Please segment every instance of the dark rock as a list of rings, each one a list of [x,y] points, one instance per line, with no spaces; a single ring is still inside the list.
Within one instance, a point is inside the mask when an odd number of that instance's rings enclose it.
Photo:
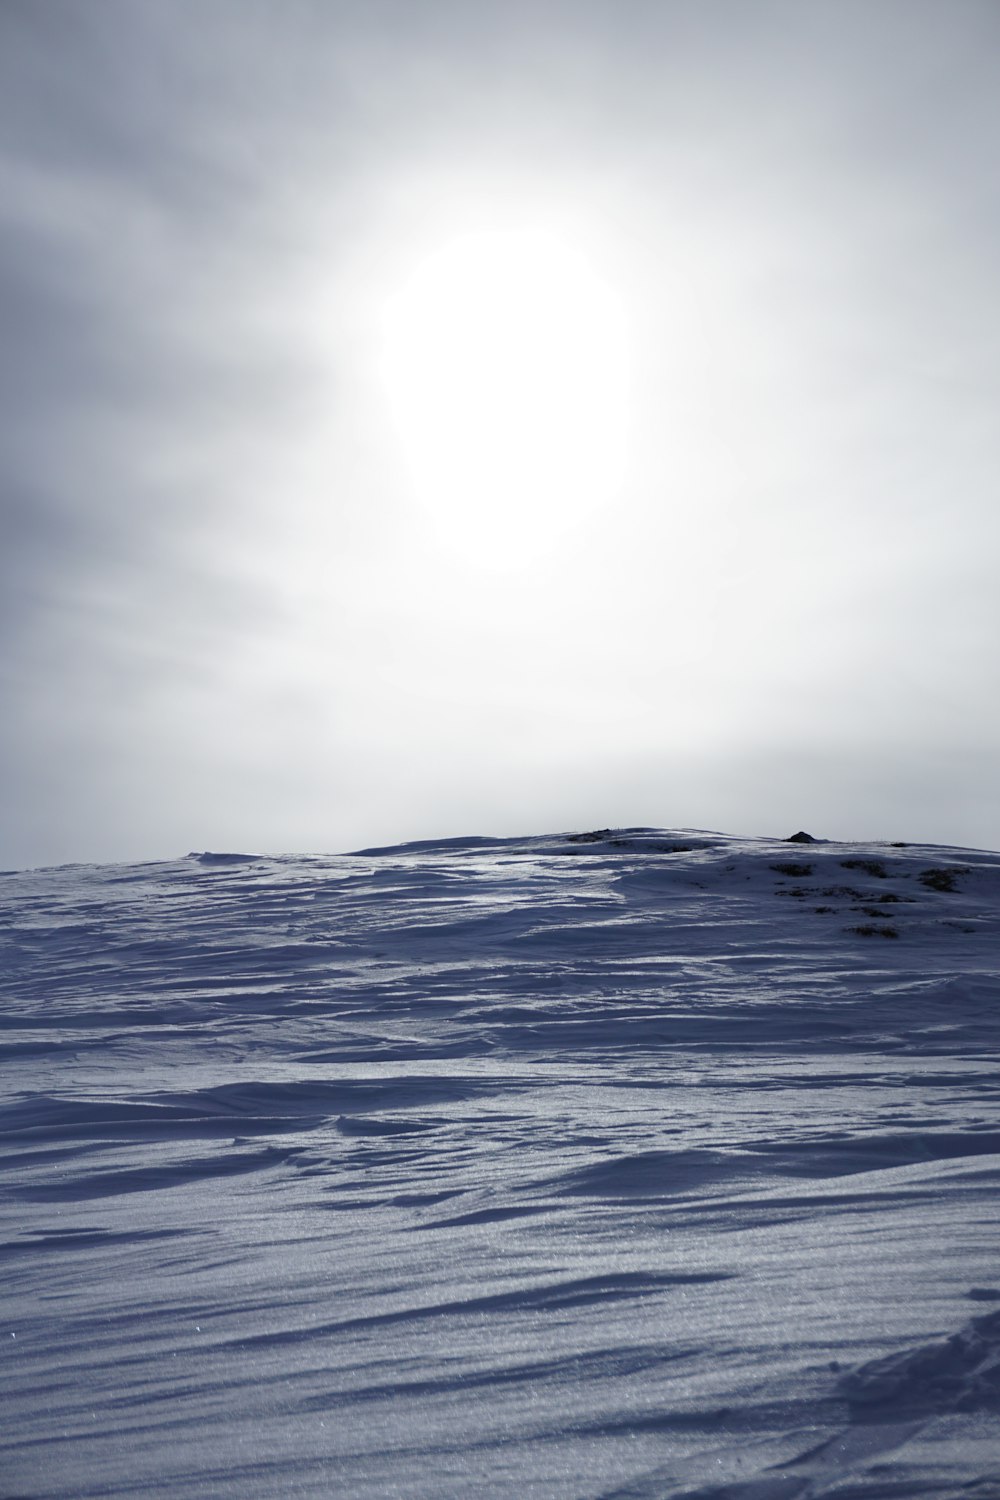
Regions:
[[[806,843],[815,843],[820,841],[805,831],[800,830],[787,838],[785,842]]]

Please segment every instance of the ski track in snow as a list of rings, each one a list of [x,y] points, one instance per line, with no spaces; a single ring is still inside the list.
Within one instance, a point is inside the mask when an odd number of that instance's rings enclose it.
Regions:
[[[336,857],[203,854],[157,864],[30,871],[0,876],[0,1221],[2,1259],[0,1496],[19,1497],[511,1497],[608,1500],[936,1497],[1000,1500],[1000,909],[1000,854],[928,847],[785,842],[682,831],[632,830],[517,840],[453,840]]]

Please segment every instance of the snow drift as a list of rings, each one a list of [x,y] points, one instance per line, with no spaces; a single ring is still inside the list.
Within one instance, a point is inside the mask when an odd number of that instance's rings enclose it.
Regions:
[[[169,863],[14,872],[0,878],[2,1213],[2,1485],[4,1496],[353,1497],[623,1497],[1000,1496],[1000,980],[1000,855],[971,850],[734,838],[691,831],[601,830],[586,835],[430,842],[331,858],[202,853]]]

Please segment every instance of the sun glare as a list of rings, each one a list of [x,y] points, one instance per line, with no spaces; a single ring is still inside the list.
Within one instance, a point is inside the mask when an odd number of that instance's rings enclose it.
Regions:
[[[588,512],[614,498],[623,480],[626,453],[627,345],[622,301],[579,249],[543,230],[475,232],[449,241],[415,265],[386,303],[381,372],[408,479],[446,544],[481,555],[484,561],[509,561],[538,554]]]

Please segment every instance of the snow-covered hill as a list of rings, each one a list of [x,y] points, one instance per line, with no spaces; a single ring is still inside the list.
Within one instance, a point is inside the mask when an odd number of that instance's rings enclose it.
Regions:
[[[511,1497],[744,1497],[1000,1496],[1000,855],[935,847],[798,843],[682,831],[606,831],[571,837],[451,840],[336,857],[196,854],[171,863],[16,872],[0,879],[2,1215],[0,1494],[10,1497]]]

